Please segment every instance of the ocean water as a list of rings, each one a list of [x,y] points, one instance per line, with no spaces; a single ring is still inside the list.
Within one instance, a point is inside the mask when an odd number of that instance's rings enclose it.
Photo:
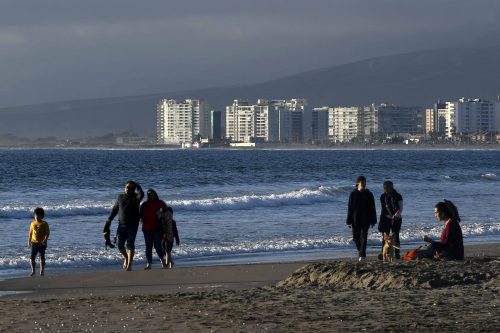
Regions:
[[[423,233],[439,238],[441,227],[434,218],[433,209],[435,203],[444,198],[452,200],[459,208],[466,243],[500,242],[500,190],[500,150],[203,150],[66,150],[29,149],[25,150],[0,150],[0,277],[24,275],[29,269],[28,233],[33,209],[38,206],[44,207],[51,232],[47,254],[47,270],[63,272],[90,269],[116,269],[122,263],[118,251],[104,248],[102,227],[116,198],[123,190],[125,182],[129,179],[137,180],[145,189],[155,188],[163,200],[173,207],[181,238],[181,246],[173,249],[177,265],[201,265],[279,261],[355,255],[350,232],[345,223],[347,199],[354,186],[354,179],[361,173],[368,178],[368,187],[375,195],[379,213],[382,181],[390,179],[404,198],[403,226],[401,235],[403,248],[409,248],[420,242]],[[138,231],[136,259],[141,266],[145,259],[143,235]],[[373,250],[380,245],[380,236],[375,228],[370,230],[369,245]],[[113,234],[118,223],[116,218],[112,226]]]

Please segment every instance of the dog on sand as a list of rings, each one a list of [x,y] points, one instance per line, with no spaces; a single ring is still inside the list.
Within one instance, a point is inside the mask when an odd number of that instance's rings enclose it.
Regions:
[[[384,243],[382,256],[384,262],[393,262],[394,256],[394,251],[396,248],[399,249],[399,244],[395,243],[394,238],[394,234],[390,235],[386,233],[384,233]]]

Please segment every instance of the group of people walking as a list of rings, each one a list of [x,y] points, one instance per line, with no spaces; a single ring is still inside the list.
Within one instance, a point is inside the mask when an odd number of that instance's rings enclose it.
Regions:
[[[145,268],[147,270],[151,269],[152,261],[152,251],[154,246],[157,255],[161,262],[163,268],[172,268],[174,264],[171,254],[175,239],[176,245],[180,245],[179,235],[175,220],[173,218],[173,209],[167,206],[165,202],[160,199],[157,193],[154,189],[147,190],[147,200],[141,204],[144,197],[144,193],[140,185],[133,181],[128,181],[125,186],[124,193],[119,195],[104,226],[103,230],[106,240],[107,245],[114,247],[110,240],[110,229],[112,221],[118,214],[119,220],[116,234],[117,240],[117,246],[124,259],[123,268],[128,271],[132,270],[133,259],[135,252],[135,242],[140,222],[142,222],[142,230],[144,235],[146,258],[147,262]]]
[[[124,193],[119,195],[104,226],[103,231],[107,246],[116,247],[111,240],[111,223],[115,217],[119,215],[119,220],[116,235],[117,240],[116,245],[124,259],[123,269],[128,271],[132,270],[136,237],[141,221],[145,242],[146,264],[145,269],[151,269],[153,258],[152,252],[153,248],[161,262],[162,268],[172,268],[174,264],[171,253],[175,242],[179,247],[180,243],[178,230],[173,215],[173,209],[160,199],[156,191],[152,189],[147,190],[147,200],[141,204],[144,197],[144,193],[140,185],[133,181],[128,181],[125,186]],[[455,205],[451,201],[445,200],[435,205],[435,218],[445,224],[439,241],[435,241],[426,235],[422,239],[429,245],[419,251],[422,257],[463,260],[464,256],[463,238],[458,211]],[[368,235],[369,228],[377,225],[377,217],[374,196],[366,186],[366,179],[363,175],[356,178],[356,187],[351,193],[349,197],[346,223],[352,230],[353,239],[357,249],[360,261],[365,260]],[[400,243],[400,232],[402,224],[403,200],[402,195],[396,191],[391,181],[384,181],[383,186],[383,192],[380,197],[381,212],[378,222],[378,231],[385,235],[391,234],[396,245]],[[34,220],[31,224],[28,241],[28,245],[31,249],[31,276],[35,275],[35,258],[39,253],[41,258],[40,275],[44,275],[45,265],[45,252],[50,231],[48,224],[44,219],[45,213],[43,209],[39,207],[34,210]],[[399,247],[395,247],[395,259],[401,258]],[[382,237],[382,246],[384,246],[384,237]]]
[[[377,225],[377,217],[374,196],[366,186],[366,179],[363,175],[356,178],[356,187],[349,196],[346,224],[352,229],[353,240],[357,249],[360,261],[365,260],[368,235],[369,228]],[[435,205],[435,216],[438,221],[444,222],[444,227],[439,241],[435,241],[424,235],[423,240],[428,243],[427,247],[419,252],[426,257],[437,257],[452,260],[463,260],[464,254],[463,238],[458,210],[454,204],[447,199]],[[378,231],[382,233],[382,248],[385,244],[384,235],[392,235],[395,244],[400,244],[400,232],[402,224],[403,198],[401,194],[396,191],[391,181],[384,181],[383,186],[383,192],[380,197],[381,213],[378,222]],[[399,245],[395,250],[395,259],[401,259]],[[383,259],[381,254],[378,259]]]

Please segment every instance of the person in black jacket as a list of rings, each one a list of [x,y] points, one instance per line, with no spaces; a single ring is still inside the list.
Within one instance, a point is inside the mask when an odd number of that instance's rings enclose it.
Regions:
[[[385,181],[383,184],[384,191],[380,197],[381,209],[380,221],[377,229],[382,233],[382,249],[384,245],[384,239],[383,234],[385,233],[390,234],[392,230],[394,236],[394,241],[396,244],[400,244],[400,238],[399,234],[401,228],[402,220],[403,198],[394,188],[392,181]],[[400,260],[400,250],[395,247],[395,258]],[[382,258],[379,254],[379,259],[383,259]]]
[[[349,198],[348,209],[346,224],[352,229],[353,239],[356,245],[359,255],[359,261],[365,260],[366,256],[366,249],[368,233],[369,228],[374,226],[377,221],[375,203],[373,194],[366,188],[366,178],[363,176],[359,176],[356,180],[356,189],[352,191]]]
[[[117,231],[118,241],[118,248],[124,258],[123,268],[129,272],[132,268],[132,263],[135,247],[135,241],[140,219],[140,203],[144,197],[144,193],[140,185],[133,181],[127,181],[125,188],[124,193],[119,195],[105,224],[103,232],[109,235],[111,223],[115,216],[119,214],[119,223]]]

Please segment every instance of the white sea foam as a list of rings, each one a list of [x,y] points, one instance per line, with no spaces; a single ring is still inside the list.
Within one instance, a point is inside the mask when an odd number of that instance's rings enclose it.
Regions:
[[[304,250],[341,247],[350,244],[350,236],[341,237],[319,238],[307,239],[303,238],[289,239],[276,239],[257,241],[250,240],[241,242],[237,241],[220,243],[214,243],[209,245],[189,244],[178,247],[174,247],[174,255],[177,257],[193,257],[216,256],[251,253],[274,253],[293,250]],[[119,264],[123,259],[117,250],[107,250],[94,248],[83,251],[71,248],[53,248],[46,254],[46,261],[48,266],[62,267],[73,267],[100,266],[110,264]],[[29,257],[24,251],[24,254],[18,256],[0,255],[0,269],[29,268]],[[144,252],[142,248],[141,250],[136,252],[134,259],[139,262],[145,260]]]
[[[486,179],[492,180],[496,180],[497,179],[497,175],[493,173],[484,173],[486,174],[482,174],[481,176]]]
[[[229,257],[233,255],[260,253],[267,253],[272,254],[293,251],[331,249],[345,249],[352,245],[351,235],[347,231],[344,235],[327,237],[310,237],[280,238],[259,240],[229,241],[215,241],[206,245],[195,242],[191,243],[188,241],[179,247],[174,247],[174,256],[178,258],[198,258],[220,256]],[[121,263],[122,258],[116,249],[107,251],[100,247],[91,246],[82,251],[82,249],[66,247],[62,248],[53,247],[47,254],[47,265],[61,268],[82,267],[94,267]],[[500,235],[500,221],[490,224],[473,223],[469,224],[462,224],[462,229],[465,240],[490,235]],[[443,226],[434,226],[430,228],[403,229],[400,236],[402,243],[422,242],[420,237],[424,234],[438,240]],[[29,255],[24,251],[22,255],[4,254],[0,255],[0,270],[29,269]],[[377,246],[380,242],[381,238],[379,233],[373,230],[369,234],[369,246]],[[140,250],[136,252],[135,259],[139,262],[145,261],[143,246],[139,245]]]
[[[234,197],[221,197],[208,199],[194,200],[176,200],[170,202],[174,209],[195,211],[232,210],[242,210],[260,207],[295,206],[296,205],[309,205],[326,202],[330,202],[336,199],[339,195],[347,193],[352,188],[349,186],[340,187],[334,186],[320,186],[314,189],[306,188],[285,193],[271,194],[251,194]]]
[[[329,202],[333,201],[339,194],[346,193],[352,188],[349,186],[320,186],[316,188],[304,188],[284,193],[260,194],[249,194],[240,196],[228,197],[222,197],[193,200],[173,200],[168,203],[176,210],[193,211],[236,210],[250,209],[258,207],[268,207],[302,205],[311,205],[316,203]],[[111,209],[113,203],[94,203],[90,202],[74,203],[73,202],[59,205],[43,205],[46,212],[46,216],[63,217],[70,216],[87,216],[108,215]],[[32,216],[33,207],[21,206],[11,206],[5,206],[0,208],[0,218],[7,218],[26,219]]]
[[[67,203],[69,204],[55,205],[43,205],[46,216],[56,217],[75,216],[85,216],[104,215],[109,214],[112,204],[79,204]],[[28,206],[5,206],[0,208],[0,218],[8,218],[23,219],[32,218],[34,206],[26,207]]]

